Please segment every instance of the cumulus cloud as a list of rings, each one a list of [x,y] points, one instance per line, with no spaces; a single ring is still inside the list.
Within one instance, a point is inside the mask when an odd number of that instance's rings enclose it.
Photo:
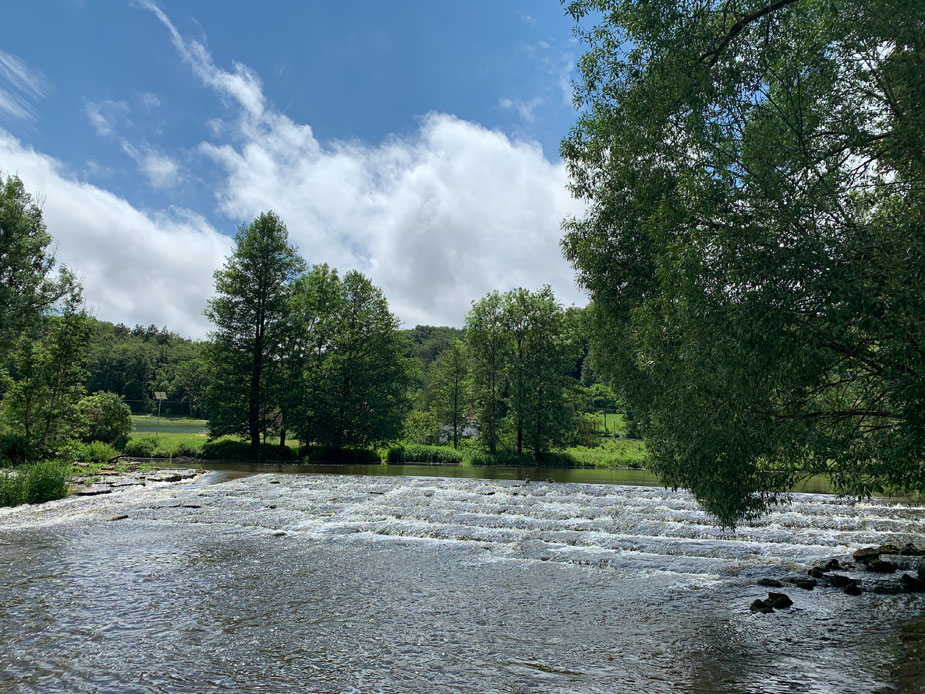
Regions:
[[[41,72],[13,54],[0,50],[0,112],[21,120],[28,120],[35,116],[30,102],[44,97],[50,88],[49,82]]]
[[[472,301],[490,291],[550,284],[563,302],[583,302],[571,270],[559,252],[560,221],[582,209],[567,193],[565,166],[547,160],[538,144],[519,140],[445,113],[423,115],[417,131],[406,137],[392,137],[375,146],[356,142],[319,142],[308,124],[301,124],[269,106],[257,74],[238,62],[230,72],[218,67],[202,43],[184,39],[166,15],[150,1],[144,4],[164,24],[178,53],[205,85],[215,90],[237,109],[235,122],[211,125],[217,141],[201,143],[198,151],[219,165],[223,175],[218,187],[219,207],[232,219],[247,220],[270,208],[286,220],[291,236],[309,262],[327,262],[342,270],[356,268],[368,274],[384,291],[397,315],[406,323],[460,324]]]
[[[206,300],[212,293],[212,275],[232,249],[231,239],[219,233],[203,218],[186,210],[169,210],[151,214],[143,212],[110,192],[76,180],[55,160],[24,146],[9,133],[0,129],[0,160],[4,167],[4,175],[18,175],[32,194],[42,203],[44,219],[56,243],[58,260],[73,269],[81,279],[88,308],[102,318],[121,322],[163,325],[186,335],[203,336],[209,328],[202,314]]]

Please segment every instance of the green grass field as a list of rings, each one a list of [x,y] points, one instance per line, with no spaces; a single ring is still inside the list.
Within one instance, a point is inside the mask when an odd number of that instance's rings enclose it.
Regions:
[[[159,424],[157,416],[150,415],[133,415],[132,419],[134,426],[133,436],[150,435],[155,433],[162,434],[170,434],[201,435],[204,440],[207,430],[207,421],[200,419],[172,418],[161,417]]]
[[[626,424],[624,415],[617,413],[591,413],[599,422],[601,429],[601,433],[604,434],[606,428],[606,434],[611,436],[615,434],[624,435],[626,430]]]
[[[135,428],[129,439],[152,438],[156,440],[156,457],[169,457],[178,454],[178,448],[200,450],[207,440],[207,421],[199,419],[173,418],[161,417],[159,424],[156,416],[135,414],[132,418]],[[562,451],[572,456],[580,464],[603,468],[612,467],[641,467],[647,454],[645,445],[641,440],[621,439],[602,439],[599,447],[571,447]],[[608,434],[621,433],[626,429],[623,414],[606,414],[606,423]],[[240,437],[222,437],[218,440],[243,441]],[[603,431],[605,415],[597,414],[599,420]],[[299,444],[295,441],[286,441],[293,447],[297,448]],[[180,451],[184,456],[191,453]],[[275,444],[279,440],[269,440]]]

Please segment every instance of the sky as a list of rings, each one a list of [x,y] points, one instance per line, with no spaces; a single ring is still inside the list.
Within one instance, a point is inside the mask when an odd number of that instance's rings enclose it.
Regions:
[[[343,272],[358,269],[380,286],[403,325],[461,325],[473,301],[491,291],[549,284],[563,304],[587,302],[559,248],[562,219],[581,214],[584,206],[569,195],[567,174],[558,154],[559,143],[576,120],[570,88],[581,49],[572,36],[573,25],[558,2],[468,0],[462,3],[423,1],[330,3],[284,0],[271,3],[150,0],[39,0],[5,5],[0,31],[0,173],[19,176],[40,203],[60,261],[78,273],[90,313],[106,321],[160,325],[190,337],[204,337],[210,328],[202,312],[213,291],[213,273],[232,251],[235,230],[265,210],[273,210],[285,221],[292,241],[309,264],[325,262]]]

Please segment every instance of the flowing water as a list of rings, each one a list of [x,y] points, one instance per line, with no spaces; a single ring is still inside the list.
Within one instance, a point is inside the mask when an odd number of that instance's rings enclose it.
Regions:
[[[795,494],[792,503],[760,522],[726,532],[712,524],[688,495],[655,487],[438,478],[268,473],[214,473],[194,485],[151,485],[93,498],[71,498],[36,507],[0,510],[0,692],[761,692],[837,692],[912,691],[917,685],[898,673],[903,654],[899,634],[904,624],[925,615],[925,598],[918,595],[848,595],[830,588],[787,589],[795,606],[769,615],[749,612],[750,601],[767,593],[754,581],[806,570],[807,564],[871,544],[920,542],[925,531],[925,507],[877,500],[854,505],[825,495]]]

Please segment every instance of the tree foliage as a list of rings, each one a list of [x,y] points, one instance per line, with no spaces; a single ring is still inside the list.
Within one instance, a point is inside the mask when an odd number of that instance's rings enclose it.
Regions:
[[[88,316],[81,309],[79,295],[75,289],[58,315],[48,317],[46,333],[37,339],[21,338],[13,359],[12,377],[6,376],[7,383],[0,409],[0,422],[5,433],[23,437],[27,457],[34,459],[53,453],[61,442],[75,433],[80,421],[78,404],[85,392],[84,385],[86,374],[83,365],[85,361],[90,329]]]
[[[261,435],[265,435],[278,420],[280,399],[276,374],[283,360],[292,283],[305,266],[288,241],[288,232],[282,221],[272,211],[260,215],[248,225],[241,225],[235,237],[235,249],[222,268],[215,272],[216,296],[209,301],[206,315],[215,324],[206,353],[210,374],[207,396],[210,435],[236,434],[249,438],[253,451],[259,448]]]
[[[578,28],[588,52],[580,59],[575,99],[583,114],[562,147],[575,194],[589,203],[585,218],[568,220],[564,248],[594,300],[598,366],[614,377],[646,436],[654,468],[669,485],[690,488],[707,509],[728,525],[764,512],[787,486],[806,473],[827,473],[843,494],[925,490],[925,79],[925,4],[908,0],[810,0],[656,1],[576,0],[567,9],[580,23],[595,17],[596,26]]]
[[[40,317],[76,287],[73,276],[64,268],[54,273],[55,259],[50,250],[51,238],[46,229],[41,210],[26,191],[20,179],[14,176],[4,178],[0,174],[0,363],[21,334],[39,322]]]
[[[348,272],[342,279],[328,265],[318,265],[296,282],[292,299],[292,338],[288,357],[295,362],[287,371],[297,376],[289,385],[292,429],[302,441],[336,449],[399,439],[407,406],[412,370],[410,360],[405,356],[408,344],[398,332],[398,323],[381,291],[359,272]]]
[[[465,427],[466,417],[469,411],[468,389],[468,361],[463,342],[457,339],[432,362],[428,371],[428,387],[431,405],[430,409],[439,424],[448,427],[454,448],[458,447],[460,435]]]
[[[99,441],[106,443],[119,450],[123,449],[133,428],[130,409],[121,396],[110,392],[99,391],[80,400],[77,404],[80,438],[86,442]]]

